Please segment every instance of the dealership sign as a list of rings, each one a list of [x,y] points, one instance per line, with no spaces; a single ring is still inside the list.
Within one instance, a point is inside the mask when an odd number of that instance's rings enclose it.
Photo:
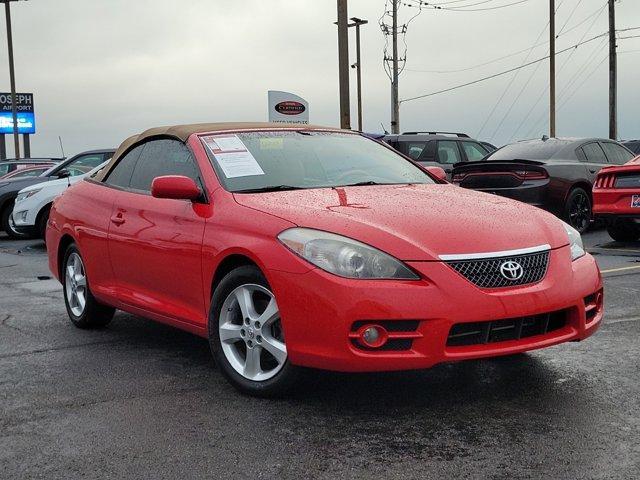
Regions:
[[[18,130],[19,133],[30,134],[35,134],[35,119],[33,97],[33,93],[16,93],[16,103]],[[0,92],[0,134],[9,134],[13,133],[12,97],[10,93]]]
[[[268,109],[269,111],[268,118],[270,122],[285,123],[292,123],[309,124],[309,111],[308,102],[302,98],[294,94],[280,91],[268,91]]]

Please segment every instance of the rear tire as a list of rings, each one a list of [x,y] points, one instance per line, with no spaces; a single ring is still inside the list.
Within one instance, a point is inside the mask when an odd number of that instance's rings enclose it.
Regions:
[[[607,231],[614,240],[621,242],[630,242],[640,240],[640,225],[637,224],[629,220],[625,220],[619,219],[607,227]]]
[[[284,395],[292,388],[298,377],[300,369],[291,364],[286,353],[285,339],[275,298],[267,281],[262,272],[255,266],[246,265],[236,268],[225,276],[218,285],[213,294],[208,324],[210,348],[221,372],[234,387],[244,394],[260,397],[276,397]]]
[[[89,282],[81,255],[76,245],[72,243],[67,247],[61,269],[61,279],[63,283],[63,288],[65,304],[71,322],[78,328],[87,329],[104,327],[111,321],[115,312],[114,308],[100,304],[91,293]]]
[[[581,234],[587,231],[590,225],[592,218],[592,206],[589,194],[582,188],[576,187],[570,192],[564,207],[562,218],[570,225],[577,230]]]
[[[0,228],[6,232],[8,236],[12,239],[16,239],[27,238],[28,236],[19,232],[16,230],[13,222],[12,215],[14,204],[13,200],[7,206],[6,204],[0,215]]]

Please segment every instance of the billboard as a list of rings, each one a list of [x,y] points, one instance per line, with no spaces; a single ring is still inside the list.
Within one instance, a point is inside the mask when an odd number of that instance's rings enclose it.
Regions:
[[[32,134],[36,133],[35,124],[35,117],[33,99],[33,93],[16,93],[16,103],[18,130],[19,133]],[[0,134],[13,134],[13,123],[11,94],[6,92],[0,92]]]
[[[309,124],[309,109],[308,102],[302,98],[292,93],[280,91],[268,91],[268,118],[269,122],[284,123],[292,123]]]

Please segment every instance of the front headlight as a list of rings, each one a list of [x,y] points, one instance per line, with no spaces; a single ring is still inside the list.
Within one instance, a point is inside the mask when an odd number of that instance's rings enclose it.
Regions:
[[[31,190],[23,193],[19,193],[16,198],[15,203],[18,203],[34,195],[40,191],[42,190],[40,189],[34,189],[36,190]]]
[[[420,278],[400,261],[383,252],[358,241],[339,235],[317,230],[305,228],[291,228],[280,233],[277,238],[293,252],[320,268],[331,273],[347,278],[370,279],[395,279],[416,280]]]
[[[586,254],[580,233],[574,228],[568,224],[564,222],[562,222],[568,235],[572,261],[578,259]]]

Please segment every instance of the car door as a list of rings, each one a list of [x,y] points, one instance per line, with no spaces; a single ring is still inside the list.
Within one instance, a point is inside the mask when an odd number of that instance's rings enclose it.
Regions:
[[[581,146],[582,155],[578,156],[585,162],[587,179],[588,179],[592,185],[596,176],[600,169],[609,165],[604,150],[598,141],[592,141]]]
[[[164,175],[186,175],[202,185],[200,174],[194,158],[189,149],[179,141],[171,139],[156,139],[145,143],[125,187],[121,188],[114,202],[108,239],[110,260],[122,301],[126,304],[143,309],[158,316],[192,324],[204,324],[205,320],[201,255],[205,221],[202,209],[204,205],[185,200],[159,199],[150,195],[152,179]]]

